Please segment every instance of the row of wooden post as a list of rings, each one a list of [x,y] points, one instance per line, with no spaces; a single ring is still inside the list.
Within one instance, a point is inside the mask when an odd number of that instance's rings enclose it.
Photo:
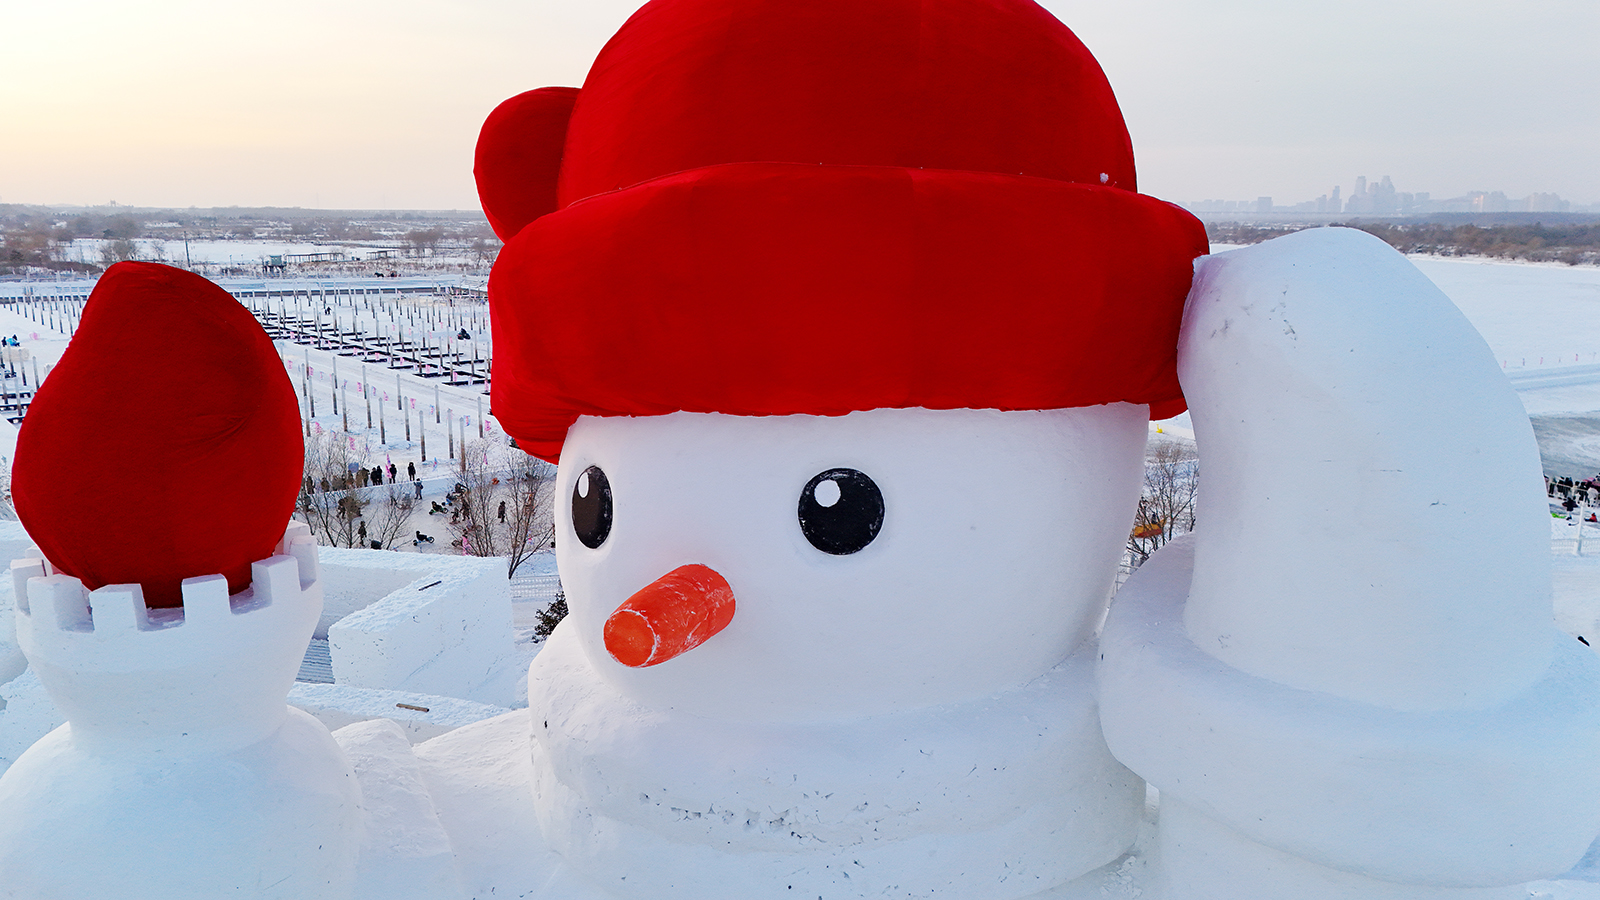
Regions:
[[[441,423],[447,418],[451,421],[447,429],[447,458],[456,459],[456,429],[460,429],[460,445],[465,448],[465,419],[456,421],[453,409],[442,409],[439,385],[434,384],[436,423]],[[302,372],[303,415],[305,434],[310,437],[312,431],[312,420],[316,417],[310,351],[308,346],[304,353]],[[341,417],[343,432],[350,433],[348,399],[341,403],[347,386],[339,381],[337,371],[337,355],[332,364],[332,384],[330,390],[333,397],[334,409]],[[397,409],[403,414],[406,442],[411,443],[411,418],[405,406],[406,397],[400,373],[396,373],[396,395]],[[363,364],[361,386],[367,417],[367,430],[373,427],[372,401],[373,385]],[[377,423],[381,445],[387,446],[385,404],[380,402],[378,406]],[[426,431],[422,424],[423,410],[418,408],[417,414],[421,459],[426,462]],[[481,396],[476,398],[477,428],[479,438],[486,437]]]
[[[400,304],[398,293],[394,304],[383,303],[384,298],[381,291],[375,302],[368,294],[364,287],[360,298],[366,301],[367,308],[373,313],[374,319],[375,336],[380,342],[386,338],[378,318],[379,306],[382,305],[388,313],[392,324],[398,328],[399,316],[395,308]],[[465,317],[458,315],[444,318],[449,322],[450,327],[462,328],[471,323],[475,332],[480,332],[487,327],[486,319],[481,320],[475,312]],[[476,369],[479,361],[478,342],[473,340],[473,357],[469,371],[473,378],[477,377]],[[296,319],[303,322],[303,311],[300,291],[296,290],[291,293],[296,301]],[[406,310],[408,320],[414,329],[416,319],[416,307],[408,304]],[[279,296],[280,319],[287,319],[286,301]],[[313,307],[315,323],[320,341],[321,329],[321,314]],[[326,291],[319,284],[318,291],[321,298],[318,305],[326,306]],[[462,353],[458,345],[454,353],[456,358],[455,365],[460,366]],[[440,349],[442,357],[448,353],[446,349],[447,339],[441,339]],[[312,290],[308,288],[305,292],[305,300],[309,303],[312,297]],[[257,310],[252,296],[248,305],[253,313]],[[335,316],[334,326],[336,333],[338,329],[337,316]],[[270,311],[270,297],[266,308]],[[450,307],[453,311],[456,305],[452,302]],[[392,358],[394,354],[390,349],[389,353]],[[391,339],[390,343],[391,349],[393,344]],[[356,324],[353,320],[352,327]],[[352,293],[352,297],[358,296]]]

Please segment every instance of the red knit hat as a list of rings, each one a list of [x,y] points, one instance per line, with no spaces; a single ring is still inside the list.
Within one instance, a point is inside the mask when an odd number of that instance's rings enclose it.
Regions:
[[[182,579],[221,573],[234,593],[251,585],[251,563],[271,557],[294,508],[302,474],[303,447],[297,398],[273,343],[252,315],[223,289],[196,274],[154,263],[120,262],[107,269],[90,294],[74,338],[37,394],[18,432],[12,487],[17,515],[44,555],[60,572],[80,578],[90,590],[109,584],[139,583],[149,607],[180,607]],[[187,499],[202,506],[205,515],[181,515],[173,510]],[[181,347],[183,352],[155,360],[150,347]]]
[[[1043,409],[1129,401],[1170,416],[1184,408],[1175,372],[1176,339],[1194,258],[1208,251],[1202,225],[1176,206],[1137,194],[1130,142],[1113,94],[1094,58],[1060,22],[1029,0],[653,0],[635,14],[600,53],[583,88],[529,91],[494,110],[480,135],[475,171],[486,214],[506,244],[489,281],[496,347],[494,414],[528,451],[553,461],[578,415],[652,415],[682,410],[746,415],[833,414],[884,407]]]

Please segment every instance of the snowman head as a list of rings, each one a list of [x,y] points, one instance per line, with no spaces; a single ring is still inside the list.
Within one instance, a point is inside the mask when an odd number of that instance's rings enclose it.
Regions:
[[[651,417],[583,417],[569,432],[558,473],[557,549],[570,610],[568,622],[596,670],[640,702],[706,715],[791,719],[870,714],[980,696],[1033,678],[1091,636],[1107,598],[1139,489],[1147,417],[1144,407],[1120,403],[1079,409],[1036,411],[881,409],[834,416],[755,417],[683,412]]]
[[[691,705],[690,682],[770,669],[766,701],[754,685],[716,684],[717,708],[761,715],[769,703],[799,709],[801,686],[857,677],[857,694],[822,692],[853,709],[982,690],[994,678],[915,668],[924,686],[863,689],[882,672],[923,650],[933,658],[959,642],[955,595],[998,603],[976,582],[934,597],[930,559],[968,557],[979,572],[1015,565],[998,523],[1102,594],[1136,495],[1142,415],[1182,410],[1174,350],[1193,259],[1207,250],[1202,225],[1179,208],[1136,193],[1131,144],[1110,88],[1092,56],[1064,26],[1030,0],[653,0],[636,13],[600,54],[583,89],[540,89],[506,101],[483,126],[475,168],[486,213],[505,242],[489,284],[495,334],[494,414],[526,450],[561,464],[561,562],[576,625],[599,665],[633,690]],[[973,607],[973,619],[1016,617],[985,641],[1023,641],[1018,659],[1059,658],[1093,618],[1078,592],[1049,581],[1056,608]],[[829,676],[798,660],[809,641],[851,642],[855,672]],[[713,599],[667,643],[648,617],[673,618],[684,590]],[[881,494],[882,522],[854,523],[862,535],[817,538],[847,552],[819,548],[810,536],[876,505]],[[595,517],[609,485],[614,533],[590,547],[573,515]],[[904,598],[921,589],[933,615],[907,632]],[[1050,549],[1078,542],[1094,546],[1092,571]],[[731,540],[719,517],[740,522],[748,540]],[[702,673],[672,688],[672,672]],[[873,589],[842,590],[852,577]]]

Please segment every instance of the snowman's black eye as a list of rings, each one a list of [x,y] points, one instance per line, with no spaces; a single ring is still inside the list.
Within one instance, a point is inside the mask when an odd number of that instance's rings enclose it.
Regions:
[[[825,471],[813,477],[806,485],[799,498],[798,517],[802,532],[810,543],[819,550],[834,555],[846,555],[860,551],[874,540],[883,523],[885,508],[882,492],[870,477],[855,469],[837,468]]]
[[[570,506],[573,529],[580,543],[594,550],[602,545],[611,531],[613,519],[613,499],[610,485],[605,473],[598,466],[590,466],[580,474],[574,483]]]

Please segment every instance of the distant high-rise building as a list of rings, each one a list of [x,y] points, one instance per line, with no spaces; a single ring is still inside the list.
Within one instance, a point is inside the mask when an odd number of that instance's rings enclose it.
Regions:
[[[1528,212],[1565,212],[1570,210],[1571,204],[1553,193],[1534,193],[1523,201],[1519,201],[1519,206],[1524,206]]]
[[[1341,198],[1341,188],[1336,185],[1332,187],[1329,197],[1327,211],[1333,213],[1339,213],[1343,211],[1343,206]]]
[[[1472,200],[1472,211],[1477,212],[1505,212],[1510,210],[1510,201],[1503,192],[1485,192],[1477,191],[1469,194]]]
[[[1390,176],[1385,175],[1380,183],[1372,185],[1371,189],[1373,201],[1371,211],[1378,214],[1393,214],[1397,212],[1398,205],[1396,192]]]
[[[1344,211],[1348,213],[1362,213],[1380,215],[1393,215],[1399,210],[1399,198],[1390,176],[1384,176],[1381,181],[1371,182],[1363,175],[1357,177],[1351,196],[1344,204]]]

